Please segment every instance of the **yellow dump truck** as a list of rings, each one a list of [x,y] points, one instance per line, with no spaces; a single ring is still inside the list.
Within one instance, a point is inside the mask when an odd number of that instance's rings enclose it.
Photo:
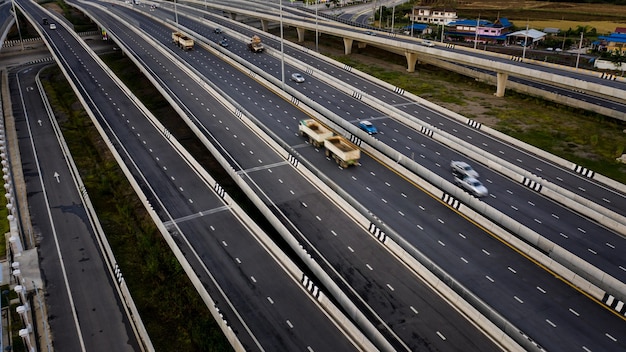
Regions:
[[[332,157],[340,167],[345,168],[351,165],[358,165],[358,161],[360,158],[360,150],[353,144],[344,138],[340,136],[334,136],[328,138],[324,141],[325,153],[327,157]]]
[[[194,40],[191,38],[185,35],[184,33],[176,31],[172,33],[172,40],[176,45],[180,47],[184,50],[190,50],[193,48],[194,44]]]
[[[264,48],[263,44],[261,43],[261,39],[259,36],[255,35],[251,38],[250,44],[249,42],[248,47],[252,52],[257,53],[263,52]]]
[[[321,147],[326,139],[333,136],[333,132],[329,130],[322,125],[316,121],[312,119],[308,119],[304,120],[301,120],[299,126],[299,132],[301,136],[308,136],[309,142],[316,147]]]

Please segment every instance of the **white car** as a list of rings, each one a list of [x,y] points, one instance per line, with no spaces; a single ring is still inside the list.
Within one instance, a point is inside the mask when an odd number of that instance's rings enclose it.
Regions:
[[[467,176],[460,178],[455,176],[455,182],[456,184],[472,194],[477,197],[483,197],[488,195],[488,191],[486,187],[477,179],[472,177],[467,177]]]
[[[436,45],[431,41],[427,40],[424,40],[420,43],[423,45],[429,47],[433,47]]]
[[[465,162],[461,161],[451,161],[450,166],[453,172],[462,175],[474,178],[478,178],[479,176],[478,172],[475,171],[470,165]]]
[[[305,81],[305,80],[304,76],[300,73],[293,73],[291,76],[291,80],[295,81],[297,83],[301,83]]]
[[[50,30],[51,29],[52,30],[56,29],[56,24],[52,23],[49,25]]]

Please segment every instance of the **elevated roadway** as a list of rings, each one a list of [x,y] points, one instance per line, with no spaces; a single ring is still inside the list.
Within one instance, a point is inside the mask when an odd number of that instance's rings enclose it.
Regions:
[[[166,98],[171,99],[183,109],[191,124],[197,127],[200,136],[206,140],[208,149],[222,156],[247,188],[252,188],[256,198],[260,197],[260,208],[268,208],[270,220],[273,216],[295,237],[296,245],[304,248],[305,254],[317,260],[341,286],[350,285],[350,296],[359,306],[366,304],[381,321],[380,328],[388,326],[406,346],[399,349],[419,349],[423,347],[456,349],[466,343],[473,345],[469,349],[491,349],[490,342],[482,340],[472,327],[418,278],[383,247],[377,238],[370,236],[360,219],[356,222],[352,215],[337,207],[335,200],[320,192],[321,183],[312,183],[301,175],[306,172],[299,162],[289,162],[284,151],[274,155],[268,151],[281,148],[260,136],[261,130],[244,122],[253,116],[248,113],[250,107],[256,106],[255,111],[271,114],[280,106],[278,110],[287,109],[289,114],[301,114],[295,107],[279,98],[268,96],[261,99],[250,99],[266,95],[262,86],[217,60],[211,50],[197,42],[194,50],[185,52],[171,45],[171,29],[145,19],[117,6],[107,10],[124,17],[124,22],[128,22],[158,38],[159,46],[151,40],[144,44],[138,43],[142,36],[132,32],[98,10],[96,20],[108,28],[117,41],[134,44],[127,48],[156,83],[168,91]],[[230,99],[222,98],[225,92],[231,95],[233,91],[246,91],[247,108],[239,118],[232,117],[234,110]],[[230,109],[208,111],[202,103],[213,95]],[[194,70],[187,81],[174,72],[180,66]],[[213,33],[212,27],[204,29],[211,34],[211,47],[218,47],[216,41],[224,36]],[[212,89],[208,93],[193,88],[198,81]],[[164,60],[171,55],[182,62],[163,65]],[[93,14],[97,9],[89,8],[88,13]],[[394,302],[391,307],[384,302]],[[288,118],[296,124],[297,120]]]
[[[278,23],[282,20],[285,26],[297,28],[299,39],[303,40],[306,31],[322,33],[343,38],[346,54],[350,53],[355,42],[361,47],[372,45],[406,56],[408,71],[412,72],[420,57],[444,58],[448,61],[497,73],[497,96],[503,96],[508,76],[514,76],[533,81],[537,81],[572,90],[580,90],[595,95],[621,101],[626,94],[626,79],[613,76],[608,79],[601,73],[555,66],[546,66],[545,63],[503,55],[451,45],[427,47],[412,38],[385,32],[378,32],[379,35],[367,35],[371,30],[356,28],[339,23],[322,19],[315,19],[313,14],[285,6],[281,17],[277,4],[265,4],[254,10],[247,9],[246,5],[235,2],[229,4],[217,2],[206,4],[200,1],[190,1],[190,3],[231,14],[232,19],[238,15],[260,19],[265,30],[269,23]]]
[[[248,87],[248,84],[244,84],[240,86],[232,87],[237,82],[249,82],[248,76],[237,71],[229,71],[233,73],[224,76],[224,70],[219,63],[212,63],[209,67],[220,67],[220,70],[213,72],[213,70],[210,70],[212,76],[215,75],[215,78],[211,81],[221,82],[220,87],[221,89],[225,89],[232,92],[230,95],[246,97],[241,100],[243,102],[248,101],[250,102],[246,104],[251,104],[251,106],[254,106],[254,111],[257,111],[257,114],[263,115],[268,114],[267,110],[275,110],[276,108],[271,108],[271,106],[275,106],[275,102],[270,101],[267,108],[261,108],[258,106],[266,100],[266,98],[260,99],[255,99],[251,101],[251,97],[259,95],[259,91],[257,87]],[[267,127],[267,131],[274,131],[275,133],[279,131],[284,131],[284,136],[281,135],[281,138],[287,139],[285,136],[292,136],[288,138],[290,139],[295,138],[299,138],[294,134],[292,130],[297,122],[297,118],[293,118],[294,114],[299,114],[290,110],[286,107],[281,106],[280,110],[285,110],[288,117],[285,116],[277,118],[273,117],[267,117],[263,118],[264,124],[276,123],[278,125],[270,127]],[[352,179],[359,180],[359,184],[363,182],[362,180],[369,178],[368,174],[373,177],[371,184],[378,184],[384,188],[386,188],[382,185],[387,185],[386,187],[390,187],[389,185],[393,185],[398,184],[403,182],[397,180],[385,182],[375,181],[373,179],[378,179],[382,175],[386,175],[385,168],[379,168],[375,166],[371,163],[364,161],[363,165],[357,170],[351,170],[349,174],[353,174]],[[195,54],[191,52],[185,54],[176,54],[181,56],[181,59],[188,60],[193,59],[190,63],[198,60],[197,66],[199,70],[203,66],[207,66],[206,61],[210,59],[211,57],[207,55],[198,53],[199,54]],[[213,43],[209,45],[212,47],[217,47],[214,43],[218,38],[215,38],[215,34],[211,34],[212,30],[215,26],[214,24],[210,24],[210,28],[204,28],[202,32],[198,29],[197,32],[199,33],[203,33],[204,38],[208,39],[201,39],[207,43]],[[370,197],[374,197],[368,202],[363,202],[363,204],[376,204],[375,199],[379,199],[382,190],[377,188],[368,187],[368,192],[359,195],[367,198]],[[410,217],[414,219],[409,221],[415,225],[415,215],[408,211],[402,210],[401,212],[395,211],[386,211],[378,209],[385,217],[390,216],[393,214],[399,215],[403,217]],[[264,68],[268,72],[272,72],[275,77],[280,76],[280,72],[277,69],[277,67],[281,66],[271,62],[267,62],[263,64]],[[169,38],[169,33],[167,29],[163,30],[162,29],[157,32],[160,34],[152,34],[158,37],[161,42],[165,45],[167,45]],[[248,56],[252,54],[244,54],[246,51],[245,47],[243,43],[240,44],[242,45],[238,48],[231,44],[228,50],[237,50],[238,54],[244,56],[244,55]],[[445,240],[445,246],[440,243],[432,243],[435,245],[431,248],[429,245],[428,253],[433,253],[438,252],[437,248],[450,246],[450,244]],[[325,175],[327,172],[331,175],[333,175],[332,180],[336,179],[339,180],[347,176],[339,176],[339,173],[333,173],[331,167],[328,171],[324,166],[324,171]],[[338,103],[344,97],[337,97],[330,95],[324,95],[328,99],[332,99],[334,103]],[[558,289],[552,284],[544,283],[548,286],[552,287],[552,289],[562,292],[556,295],[558,296],[568,296],[569,294],[563,292]],[[396,226],[401,227],[404,221],[401,219],[395,222],[393,221],[384,221],[388,224],[392,223]],[[463,244],[459,243],[460,246],[453,246],[455,247],[454,251],[458,250],[465,253],[467,249],[462,249],[468,244]],[[469,260],[467,256],[463,255],[463,259],[476,263],[481,261],[476,257],[472,256]],[[394,208],[399,209],[410,209],[415,206],[414,202],[412,206],[407,203],[399,208],[395,205]],[[307,81],[311,81],[314,82],[317,91],[325,91],[325,89],[317,88],[319,82],[311,78],[307,78]],[[429,203],[428,206],[424,206],[424,209],[432,209],[428,211],[438,208],[441,204],[435,205]],[[415,228],[413,224],[404,229],[400,233],[407,234],[413,232],[410,228],[412,227]],[[413,195],[406,201],[410,203],[415,201],[415,199],[423,199],[418,195]],[[518,264],[526,269],[524,269],[525,275],[528,274],[527,270],[531,269],[527,267],[527,264],[521,264],[525,261],[523,260]],[[502,282],[506,282],[506,286],[511,289],[512,281],[508,280],[504,278],[501,278]],[[593,304],[587,308],[594,306],[601,310],[597,311],[598,317],[603,315],[601,307],[595,304]],[[394,197],[390,198],[383,196],[385,201],[383,203],[387,203],[391,200],[395,202],[399,201]],[[464,232],[467,232],[467,226],[465,226],[463,230],[458,229],[459,233],[463,233],[464,238],[468,235]],[[529,277],[537,278],[542,276],[540,269],[538,273],[532,274]],[[246,154],[245,152],[243,153],[232,153],[232,157],[241,157]],[[438,225],[431,228],[432,232],[429,233],[440,233],[441,230],[437,230]],[[505,269],[504,272],[511,272],[520,273],[519,269]],[[565,328],[563,330],[559,330],[561,333],[568,334],[566,331],[578,330],[575,328],[571,329]],[[150,29],[150,34],[154,30],[152,26],[146,25],[144,28],[142,25],[142,28]],[[448,266],[446,263],[446,268],[451,268],[456,266],[450,261]],[[486,252],[490,254],[498,250],[494,248],[489,248],[491,249]],[[445,226],[446,230],[442,232],[450,231],[449,227],[452,225],[448,224],[447,222]],[[509,258],[511,256],[502,253],[498,256],[502,258],[505,257]],[[518,287],[514,288],[514,292],[521,292],[522,288]],[[541,334],[544,332],[533,330],[533,336],[536,334]],[[223,55],[223,49],[218,49],[218,55]],[[290,207],[288,213],[293,213],[295,208]],[[268,60],[268,58],[259,57],[259,60],[263,61]],[[292,67],[288,67],[288,72],[293,72],[294,68]],[[436,219],[431,219],[435,224],[441,222]],[[319,164],[315,162],[316,167],[321,167],[325,164]],[[139,18],[136,18],[137,23],[141,23],[143,21]],[[427,244],[420,242],[419,247],[423,247]],[[583,303],[578,301],[577,304],[581,304],[586,305],[591,302]],[[544,338],[541,339],[549,342],[550,338],[548,337]],[[292,124],[287,124],[283,121],[291,121],[293,120]],[[407,195],[405,192],[410,192],[403,189],[402,194]],[[477,253],[478,252],[484,254],[485,252],[478,249]],[[507,311],[507,308],[502,308],[501,312]],[[567,321],[566,315],[572,313],[568,313],[562,317]],[[281,179],[281,183],[286,182],[286,179]],[[464,275],[459,275],[459,277],[463,277],[464,283],[466,278],[462,276]],[[494,304],[500,306],[500,305],[496,300]],[[313,160],[313,157],[307,158],[307,160]],[[231,36],[231,40],[233,38],[230,33],[225,35]],[[489,275],[486,277],[493,279],[493,277]],[[479,233],[475,233],[475,235],[480,237]],[[542,287],[545,285],[541,284],[537,287]],[[241,90],[246,89],[246,94]],[[397,197],[398,198],[406,198],[405,196]],[[552,275],[548,273],[548,277],[552,277]],[[493,288],[491,288],[489,292],[493,292]],[[571,336],[566,339],[575,338]],[[576,345],[576,342],[571,342],[574,344],[572,346]],[[418,220],[417,223],[419,224],[422,222]],[[170,15],[170,20],[174,17]],[[447,262],[445,259],[442,263]],[[494,281],[498,282],[499,278]],[[531,289],[536,290],[536,288],[534,287]],[[185,26],[189,26],[189,24],[185,24]],[[369,170],[361,170],[364,168]],[[223,24],[218,24],[223,27]],[[187,57],[188,54],[192,57]],[[527,305],[527,301],[521,300],[524,301]],[[439,217],[440,220],[444,218]],[[419,226],[424,227],[423,224]],[[303,90],[306,87],[302,87]],[[229,128],[233,128],[230,125]],[[436,200],[434,204],[437,204]],[[472,287],[476,287],[473,284]],[[503,288],[501,287],[497,291]],[[515,297],[515,294],[511,295]],[[553,305],[555,307],[559,305]],[[584,342],[582,345],[586,345]],[[222,37],[220,34],[220,39]],[[454,270],[459,270],[458,268]],[[210,124],[211,126],[214,124]],[[205,128],[207,127],[205,124]],[[296,143],[294,139],[294,143]],[[377,215],[379,214],[377,211]],[[540,324],[536,326],[540,326]],[[551,279],[547,280],[550,281]]]
[[[60,23],[55,30],[41,27],[37,19],[55,16],[30,1],[18,1],[21,10],[39,30],[102,137],[169,245],[213,316],[236,350],[329,350],[335,348],[342,350],[370,350],[374,348],[371,344],[310,280],[303,280],[307,276],[280,251],[194,159],[188,155],[176,140],[114,76],[86,45]],[[117,277],[123,277],[124,268],[120,268]],[[88,350],[100,350],[99,346]]]

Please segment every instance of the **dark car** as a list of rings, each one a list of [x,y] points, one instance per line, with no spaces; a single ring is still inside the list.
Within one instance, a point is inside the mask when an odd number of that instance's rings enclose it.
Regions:
[[[219,34],[223,33],[221,32],[223,31],[219,28],[215,28],[214,31],[214,33]]]
[[[223,47],[228,47],[229,45],[229,41],[228,43],[227,39],[223,39],[219,41],[219,44]]]

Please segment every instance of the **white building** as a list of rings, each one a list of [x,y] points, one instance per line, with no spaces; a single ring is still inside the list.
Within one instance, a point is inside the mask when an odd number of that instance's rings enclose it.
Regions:
[[[412,13],[410,15],[410,20],[416,22],[429,23],[438,25],[443,24],[447,25],[447,24],[456,20],[458,16],[456,10],[449,10],[436,8],[425,6],[417,6],[412,9]]]

